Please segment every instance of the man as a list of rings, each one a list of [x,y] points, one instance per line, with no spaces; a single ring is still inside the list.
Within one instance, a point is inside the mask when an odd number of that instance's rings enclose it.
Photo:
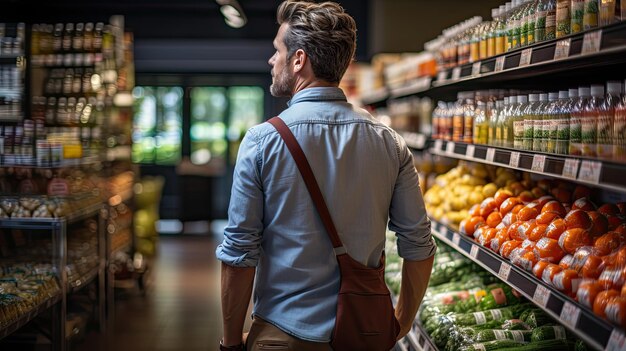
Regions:
[[[338,85],[353,57],[356,45],[356,27],[354,21],[338,4],[285,1],[279,7],[277,13],[279,28],[273,44],[277,52],[269,59],[273,82],[270,89],[273,96],[291,98],[285,111],[280,115],[296,137],[310,163],[340,236],[350,256],[362,263],[376,268],[384,248],[386,226],[397,233],[399,254],[404,258],[402,285],[396,312],[401,328],[399,339],[409,331],[427,286],[436,247],[433,241],[411,154],[403,140],[395,132],[378,122],[368,113],[349,104]],[[340,275],[332,245],[294,161],[277,131],[267,122],[250,129],[242,141],[235,170],[229,212],[229,223],[225,230],[223,243],[216,250],[217,258],[222,261],[222,307],[224,334],[221,350],[243,350],[243,326],[254,283],[253,321],[247,341],[247,350],[331,350],[329,343],[334,324]]]

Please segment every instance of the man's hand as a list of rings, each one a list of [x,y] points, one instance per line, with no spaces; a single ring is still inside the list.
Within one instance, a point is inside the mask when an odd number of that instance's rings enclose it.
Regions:
[[[243,328],[249,303],[251,296],[255,272],[255,267],[232,267],[222,262],[221,281],[222,314],[224,334],[223,341],[223,345],[238,345],[245,341],[247,335],[243,334]]]
[[[395,311],[396,318],[398,319],[400,326],[400,332],[398,336],[398,340],[405,336],[411,329],[416,316],[417,311],[426,291],[431,273],[434,256],[421,261],[415,261],[403,260],[401,288]]]

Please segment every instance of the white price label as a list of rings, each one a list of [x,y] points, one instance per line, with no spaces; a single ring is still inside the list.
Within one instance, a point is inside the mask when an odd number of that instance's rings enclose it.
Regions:
[[[626,350],[626,338],[624,334],[616,328],[612,330],[612,332],[605,348],[605,351],[621,351]]]
[[[474,63],[473,62],[472,69],[472,76],[475,76],[480,74],[481,68],[481,62],[479,61]]]
[[[580,161],[576,159],[565,159],[565,161],[562,174],[563,177],[571,179],[576,179],[577,177],[578,169]]]
[[[493,162],[495,157],[495,151],[497,151],[493,148],[488,148],[487,150],[486,157],[486,161],[491,162]]]
[[[458,233],[454,233],[453,236],[453,240],[452,238],[453,243],[457,246],[459,246],[460,242],[461,239],[459,234]]]
[[[445,81],[447,77],[447,71],[442,71],[438,73],[437,77],[437,81]]]
[[[479,249],[477,245],[472,245],[470,252],[470,256],[475,259],[476,259],[478,255]]]
[[[539,155],[537,154],[533,156],[533,160],[531,168],[532,171],[538,172],[542,172],[544,171],[546,156],[544,155]]]
[[[582,161],[580,166],[580,170],[578,176],[578,180],[590,182],[595,183],[599,183],[600,179],[602,164],[601,162],[593,161]]]
[[[557,60],[569,57],[571,42],[571,38],[567,38],[559,41],[556,44],[555,52],[554,56],[554,60]]]
[[[475,146],[473,145],[468,145],[466,151],[466,157],[471,158],[473,158],[475,153]]]
[[[602,30],[597,30],[589,33],[585,33],[583,39],[583,44],[581,53],[582,55],[600,52],[602,35]]]
[[[511,267],[509,264],[502,262],[500,268],[499,267],[498,277],[503,280],[506,281],[507,281],[510,273]]]
[[[551,293],[550,293],[549,289],[544,286],[541,285],[537,285],[532,300],[538,305],[542,307],[546,307],[548,301]]]
[[[531,62],[532,54],[532,48],[527,48],[527,49],[522,50],[519,64],[519,68],[520,67],[528,66]]]
[[[437,151],[442,150],[443,143],[442,140],[435,140],[434,146],[434,150]]]
[[[446,146],[446,153],[452,154],[454,153],[455,143],[453,142],[448,142]]]
[[[503,56],[501,56],[497,58],[495,64],[494,72],[499,72],[503,70],[504,69],[505,59],[507,57]]]
[[[460,78],[461,74],[461,67],[455,67],[452,72],[451,80],[458,80]]]
[[[511,167],[517,168],[519,165],[520,152],[511,152],[509,164],[510,168]]]
[[[568,326],[572,328],[576,328],[580,314],[580,309],[571,303],[566,301],[563,306],[560,316],[560,319]]]

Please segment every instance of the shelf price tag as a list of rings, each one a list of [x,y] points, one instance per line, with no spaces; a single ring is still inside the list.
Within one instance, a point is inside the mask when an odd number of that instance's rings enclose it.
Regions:
[[[565,324],[574,329],[576,328],[580,314],[580,309],[571,303],[566,301],[563,306],[560,316],[560,318]]]
[[[505,61],[506,57],[505,56],[501,56],[497,58],[495,63],[494,72],[499,72],[503,70],[504,68]]]
[[[554,58],[554,60],[557,60],[569,57],[570,50],[571,44],[571,38],[567,38],[559,41],[556,44]]]
[[[511,167],[517,168],[519,165],[520,152],[511,152],[509,164],[510,168]]]
[[[452,72],[451,80],[458,80],[460,78],[461,74],[461,67],[455,67]]]
[[[532,54],[532,48],[527,48],[527,49],[522,50],[519,64],[519,68],[520,67],[528,66],[531,62]]]
[[[495,151],[497,151],[493,148],[488,148],[487,150],[486,157],[486,161],[491,162],[493,162],[495,157]]]
[[[452,242],[457,246],[459,246],[460,242],[461,239],[459,234],[458,233],[454,233],[453,235]]]
[[[537,285],[532,299],[533,301],[534,302],[540,306],[545,308],[549,299],[551,293],[550,293],[549,289],[542,285]]]
[[[574,181],[577,177],[578,169],[580,161],[576,159],[565,159],[562,175],[565,178],[574,179]]]
[[[533,160],[531,168],[532,171],[538,172],[542,172],[544,171],[546,156],[544,155],[539,155],[537,154],[533,156]]]
[[[600,51],[602,35],[602,30],[597,30],[589,33],[585,33],[583,39],[583,44],[581,54],[583,55],[587,54],[596,53]]]
[[[595,184],[599,183],[600,179],[602,164],[601,162],[593,161],[582,161],[580,166],[580,170],[578,176],[578,180],[590,182]]]
[[[473,158],[475,153],[475,146],[473,145],[468,145],[466,151],[466,157],[471,158]]]
[[[442,150],[443,143],[442,140],[435,140],[434,146],[434,150],[437,151]]]
[[[607,351],[621,351],[626,349],[626,338],[622,332],[620,332],[616,327],[612,332],[606,346],[604,350]]]
[[[454,152],[455,144],[454,142],[448,142],[446,146],[446,153],[451,154],[455,153]]]
[[[440,71],[437,76],[437,81],[441,81],[442,82],[446,80],[447,76],[447,71]]]
[[[478,254],[479,250],[479,249],[477,245],[472,245],[470,252],[470,255],[473,259],[477,259]]]
[[[475,76],[480,74],[481,68],[481,61],[480,61],[473,63],[472,68],[472,76]]]
[[[498,277],[503,280],[506,281],[507,281],[510,273],[511,267],[508,263],[502,262],[500,268],[499,267]]]

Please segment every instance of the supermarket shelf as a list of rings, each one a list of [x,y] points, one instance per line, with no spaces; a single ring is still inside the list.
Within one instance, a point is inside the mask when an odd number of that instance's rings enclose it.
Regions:
[[[424,150],[427,146],[430,138],[426,135],[421,133],[405,132],[398,133],[403,137],[408,147],[417,150]]]
[[[27,229],[52,229],[59,228],[63,222],[71,223],[97,215],[102,208],[102,204],[98,203],[87,207],[73,213],[68,216],[59,218],[0,218],[0,227],[4,228]]]
[[[385,104],[390,95],[389,91],[385,88],[382,88],[375,90],[362,95],[360,99],[363,105],[376,105]]]
[[[55,169],[75,167],[84,166],[90,166],[95,165],[100,163],[101,161],[99,156],[89,156],[80,158],[72,159],[66,159],[56,164],[40,165],[35,163],[35,161],[20,163],[22,164],[18,164],[11,162],[6,162],[6,154],[1,161],[0,166],[2,168],[26,168],[49,169]]]
[[[80,290],[85,286],[92,282],[99,274],[99,268],[100,267],[96,266],[88,272],[77,279],[72,281],[68,281],[68,293],[74,293]]]
[[[10,335],[28,323],[40,314],[55,304],[59,302],[62,298],[61,292],[43,302],[34,308],[26,314],[20,317],[16,320],[10,323],[6,326],[0,329],[0,340],[7,336]]]
[[[594,314],[590,309],[579,305],[573,300],[560,292],[546,285],[531,274],[516,266],[511,264],[503,258],[465,236],[452,230],[440,223],[432,220],[432,231],[433,235],[498,277],[523,295],[571,330],[589,345],[598,350],[626,350],[626,337],[619,327],[615,327]]]
[[[409,84],[405,86],[393,89],[391,89],[389,98],[399,98],[417,94],[428,90],[431,88],[432,78],[430,77],[421,77],[414,80]]]
[[[626,169],[626,164],[577,156],[551,154],[532,151],[521,151],[513,149],[483,145],[479,145],[439,140],[435,140],[430,152],[436,155],[494,165],[554,177],[621,192],[626,192],[626,181],[623,176]]]

